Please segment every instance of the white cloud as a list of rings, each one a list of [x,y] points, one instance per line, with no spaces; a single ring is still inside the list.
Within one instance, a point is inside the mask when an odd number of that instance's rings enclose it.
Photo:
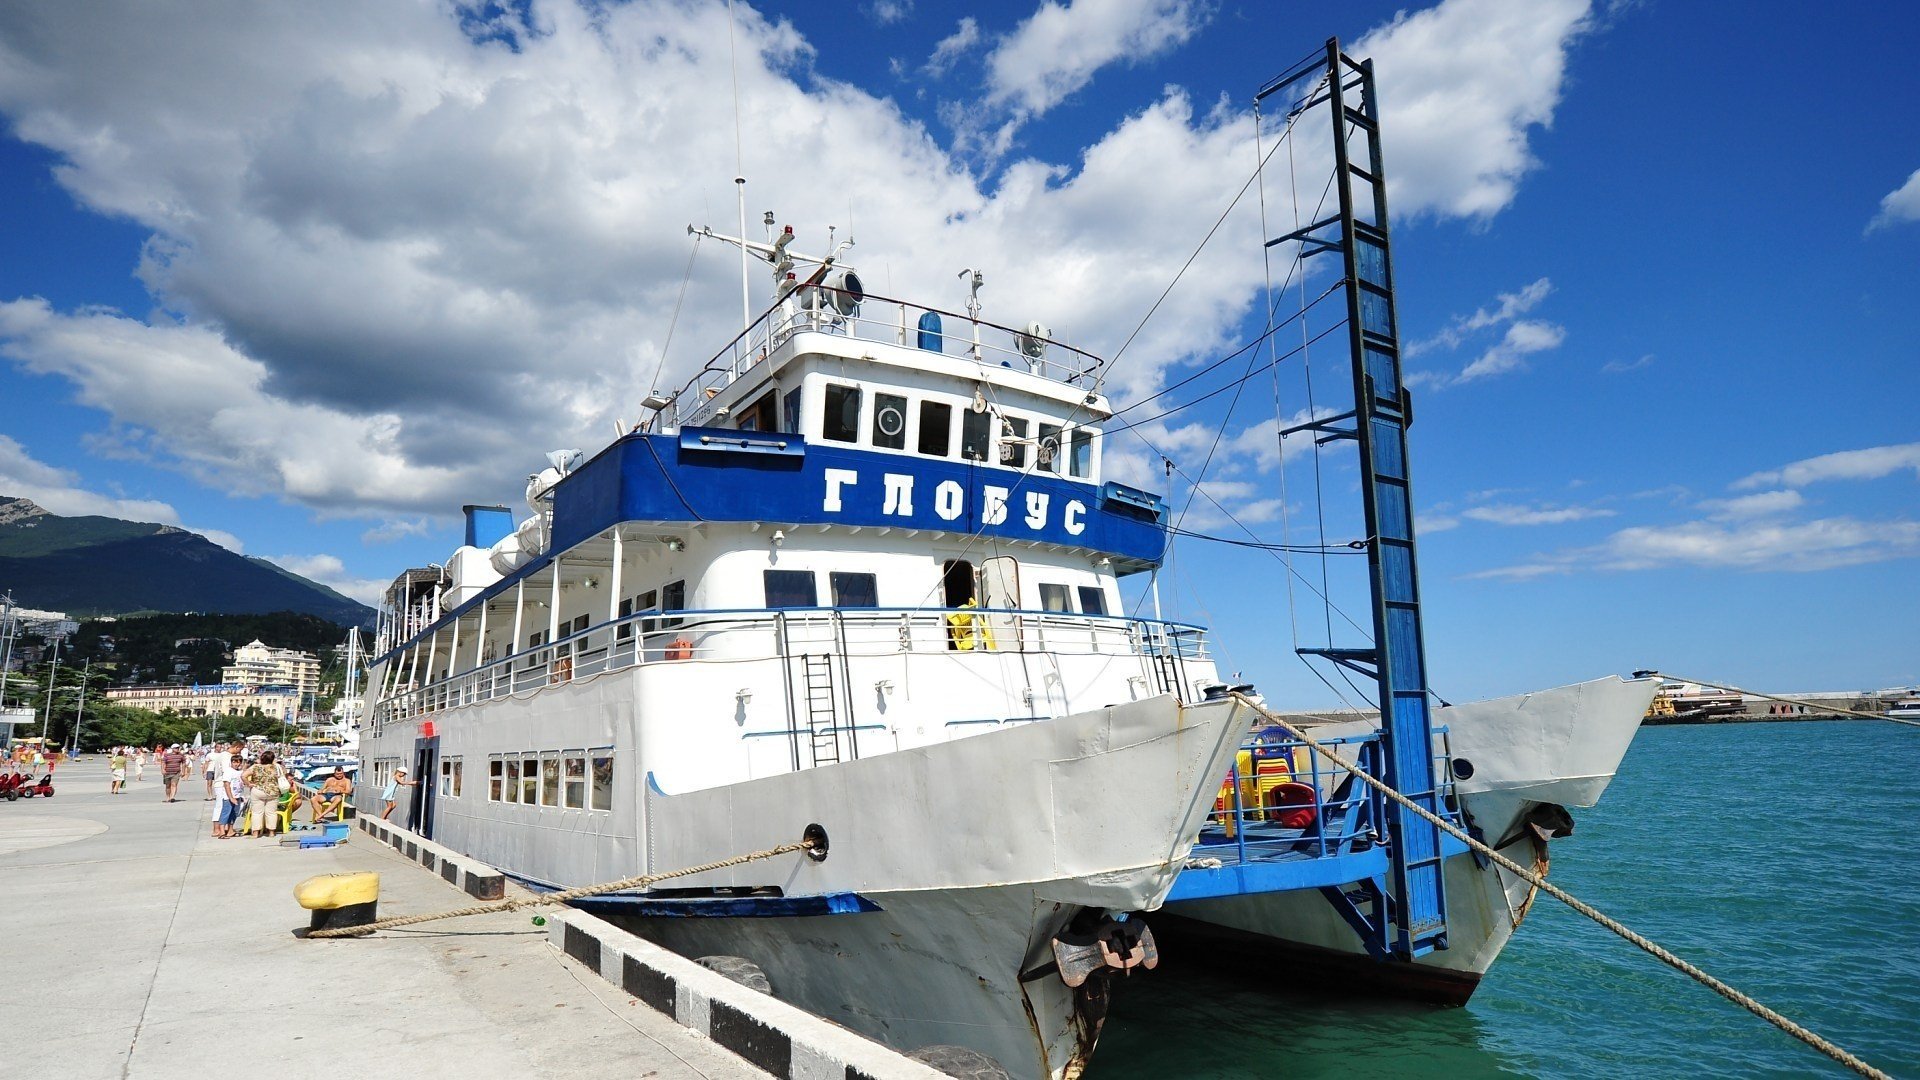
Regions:
[[[1454,349],[1476,331],[1508,323],[1533,309],[1554,290],[1549,278],[1542,277],[1514,292],[1498,294],[1494,304],[1483,306],[1467,316],[1455,316],[1448,326],[1429,338],[1409,343],[1404,354],[1410,358],[1435,348]]]
[[[933,51],[924,65],[924,70],[936,77],[950,70],[958,59],[977,46],[982,39],[977,20],[970,16],[960,19],[956,29],[953,33],[937,42]]]
[[[1458,514],[1463,518],[1506,526],[1535,526],[1556,524],[1614,516],[1616,512],[1605,508],[1570,506],[1566,507],[1526,506],[1507,504],[1492,504],[1467,508]]]
[[[79,474],[38,461],[16,440],[0,433],[0,497],[26,498],[56,516],[102,516],[142,523],[169,525],[199,534],[214,543],[236,553],[244,552],[244,543],[235,534],[222,530],[183,524],[175,507],[163,501],[102,495],[82,487]]]
[[[1757,472],[1735,482],[1732,487],[1741,490],[1778,485],[1791,488],[1832,480],[1866,480],[1877,479],[1900,471],[1911,470],[1920,478],[1920,442],[1915,442],[1831,453],[1794,462],[1780,469]]]
[[[1799,509],[1804,503],[1804,499],[1798,491],[1789,489],[1763,492],[1733,498],[1706,500],[1701,506],[1721,518],[1745,518],[1772,515]]]
[[[1460,372],[1455,381],[1462,382],[1525,369],[1527,356],[1558,347],[1565,341],[1565,329],[1556,324],[1535,320],[1520,320],[1509,326],[1502,340],[1490,348]]]
[[[100,516],[178,526],[180,519],[174,507],[162,501],[109,496],[85,489],[77,473],[38,461],[15,439],[0,433],[0,498],[26,498],[57,516]]]
[[[1522,178],[1538,165],[1527,142],[1532,127],[1550,125],[1565,87],[1568,54],[1572,44],[1592,28],[1589,0],[1449,0],[1431,9],[1396,15],[1393,21],[1353,42],[1349,55],[1373,57],[1380,72],[1383,127],[1386,131],[1390,206],[1401,217],[1425,214],[1487,218],[1511,204]]]
[[[1601,369],[1603,373],[1616,374],[1637,370],[1648,366],[1654,362],[1656,358],[1653,354],[1644,354],[1635,360],[1611,360],[1605,363]]]
[[[152,234],[138,269],[158,312],[144,319],[23,299],[0,306],[0,354],[27,370],[62,376],[109,419],[108,440],[223,489],[278,496],[328,514],[433,515],[463,501],[506,500],[546,447],[596,444],[649,387],[686,262],[685,224],[731,217],[734,137],[725,4],[648,0],[612,6],[543,2],[525,26],[509,11],[476,42],[445,5],[344,0],[331,6],[249,5],[215,14],[101,0],[82,17],[60,0],[0,5],[0,110],[16,135],[59,154],[58,181],[87,208],[133,222]],[[986,316],[1015,325],[1039,317],[1066,341],[1109,354],[1166,284],[1165,252],[1189,249],[1246,177],[1248,116],[1170,90],[1061,163],[1027,158],[981,179],[889,101],[811,70],[812,47],[792,26],[736,5],[748,197],[776,209],[812,247],[853,203],[866,275],[895,294],[956,306],[959,266],[987,267]],[[1535,3],[1451,0],[1376,35],[1399,210],[1484,217],[1506,203],[1527,167],[1526,134],[1556,103],[1575,22],[1565,0],[1516,23]],[[1106,64],[1154,54],[1189,39],[1212,5],[1081,1],[1043,4],[994,54],[1008,65],[988,89],[1008,108],[1048,108]],[[1259,295],[1262,261],[1255,245],[1216,242],[1187,270],[1178,294],[1141,333],[1105,386],[1124,404],[1162,387],[1168,365],[1217,352]],[[724,251],[700,250],[663,383],[672,387],[738,326],[737,262]],[[1423,110],[1440,110],[1456,153],[1442,161],[1424,150]],[[1064,28],[1081,30],[1035,68],[1014,63]],[[1528,105],[1488,107],[1519,91]]]
[[[1597,546],[1570,550],[1514,565],[1478,572],[1468,577],[1521,580],[1582,570],[1633,571],[1678,567],[1756,571],[1808,572],[1920,556],[1920,522],[1905,520],[1864,521],[1846,516],[1798,522],[1782,522],[1768,518],[1731,522],[1697,521],[1665,526],[1641,526],[1619,530]]]
[[[1876,230],[1901,224],[1920,221],[1920,169],[1910,175],[1902,186],[1883,197],[1878,212],[1869,224],[1866,231],[1870,233]]]
[[[432,528],[431,524],[426,518],[409,520],[393,519],[385,520],[361,533],[362,544],[377,544],[390,543],[409,537],[426,535]]]
[[[910,17],[914,8],[914,0],[873,0],[864,8],[873,20],[882,25],[892,25],[903,21]]]
[[[987,58],[987,103],[1011,108],[1023,118],[1039,116],[1088,83],[1099,69],[1117,60],[1137,62],[1170,50],[1191,38],[1207,20],[1211,9],[1195,0],[1047,0],[994,48]]]
[[[291,572],[326,586],[350,598],[371,606],[377,606],[389,581],[355,577],[345,567],[339,558],[330,554],[313,555],[282,555],[267,557],[269,561]]]

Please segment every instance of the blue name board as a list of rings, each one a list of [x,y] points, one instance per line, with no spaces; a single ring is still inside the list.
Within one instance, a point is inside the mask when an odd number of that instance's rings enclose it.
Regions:
[[[689,428],[676,436],[634,435],[621,439],[565,479],[556,489],[553,547],[561,552],[621,521],[759,521],[937,530],[1079,547],[1124,562],[1123,571],[1158,565],[1166,542],[1159,501],[1127,490],[1127,499],[1095,485],[1045,474],[820,444],[797,435]]]

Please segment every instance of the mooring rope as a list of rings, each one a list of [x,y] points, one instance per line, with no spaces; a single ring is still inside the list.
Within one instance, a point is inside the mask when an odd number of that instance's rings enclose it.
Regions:
[[[1651,955],[1858,1074],[1878,1080],[1893,1080],[1889,1075],[1850,1052],[1711,975],[1575,897],[1433,813],[1355,765],[1345,761],[1264,706],[1237,692],[1230,695],[1382,794],[1465,843],[1471,849],[1488,858]]]
[[[1721,682],[1689,678],[1658,671],[1635,672],[1636,677],[1656,677],[1681,682],[1688,682],[1727,691],[1800,706],[1822,712],[1920,727],[1920,722],[1799,699],[1749,690]]]
[[[362,936],[384,929],[468,916],[561,904],[580,898],[648,886],[660,881],[717,870],[813,848],[813,840],[802,840],[717,861],[660,873],[637,876],[597,885],[585,886],[549,893],[433,913],[393,917],[362,925],[313,931],[306,935],[310,938]]]

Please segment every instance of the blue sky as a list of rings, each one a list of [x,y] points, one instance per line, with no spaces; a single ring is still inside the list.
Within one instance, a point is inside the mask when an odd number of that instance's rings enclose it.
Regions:
[[[1416,385],[1415,484],[1434,686],[1451,699],[1515,691],[1644,666],[1780,689],[1867,688],[1920,681],[1920,374],[1920,83],[1907,56],[1920,16],[1865,4],[1743,10],[1664,1],[1452,0],[1434,6],[1126,0],[739,5],[736,35],[750,207],[774,207],[816,244],[850,216],[869,283],[950,305],[958,266],[985,266],[989,318],[1048,321],[1063,338],[1111,355],[1242,182],[1255,156],[1246,101],[1259,82],[1337,34],[1380,62],[1402,323]],[[569,2],[508,9],[377,3],[199,18],[155,14],[139,4],[12,3],[0,23],[0,489],[55,508],[178,523],[364,596],[399,568],[446,557],[461,501],[508,501],[551,446],[598,447],[649,386],[688,256],[684,224],[732,221],[733,121],[725,5],[636,1],[584,11]],[[1231,532],[1214,499],[1266,539],[1314,527],[1311,456],[1272,458],[1270,424],[1306,407],[1295,363],[1226,412],[1224,394],[1145,432],[1192,477],[1225,430],[1189,525]],[[1293,660],[1291,624],[1324,626],[1317,602],[1290,611],[1281,568],[1267,555],[1184,541],[1161,590],[1169,613],[1213,623],[1230,662],[1282,700],[1327,705],[1327,693]],[[1258,302],[1259,221],[1244,204],[1111,375],[1122,403],[1152,394],[1245,338]],[[737,263],[701,251],[663,384],[732,335]],[[1351,466],[1329,456],[1320,475],[1335,536],[1351,490]],[[1150,478],[1152,459],[1138,445],[1111,460]],[[1337,376],[1339,357],[1315,353],[1316,379]]]

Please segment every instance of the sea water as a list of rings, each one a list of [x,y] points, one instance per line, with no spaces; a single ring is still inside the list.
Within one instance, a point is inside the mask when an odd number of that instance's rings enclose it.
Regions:
[[[1873,720],[1647,728],[1638,735],[1600,806],[1576,812],[1576,835],[1553,842],[1552,881],[1699,966],[1897,1076],[1920,1076],[1920,729]],[[1120,986],[1089,1080],[1189,1077],[1780,1077],[1844,1073],[1815,1052],[1543,894],[1467,1007],[1439,1008],[1323,996],[1279,965],[1227,972],[1183,969],[1177,956],[1163,956],[1161,969]]]

